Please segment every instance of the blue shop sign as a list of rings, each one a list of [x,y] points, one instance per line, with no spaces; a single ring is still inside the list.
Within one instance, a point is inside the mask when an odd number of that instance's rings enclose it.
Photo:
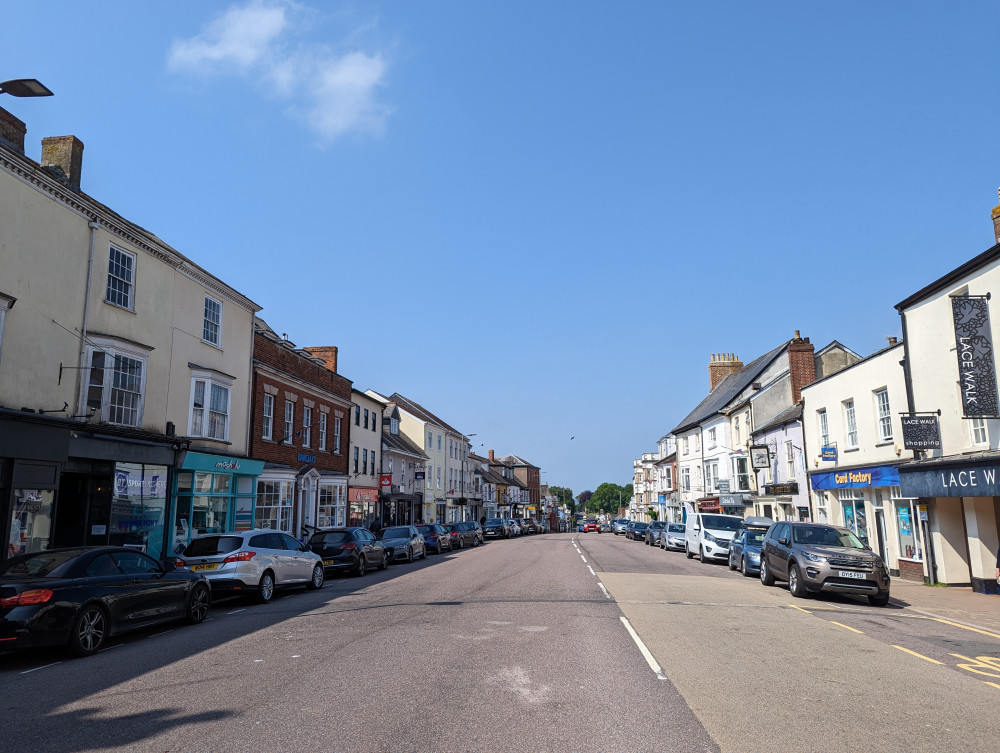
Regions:
[[[297,453],[297,460],[300,462],[315,464],[316,462],[317,456],[304,453]]]
[[[258,476],[263,472],[264,461],[244,458],[187,451],[180,467],[184,470],[191,470],[218,473],[228,473],[240,475]]]
[[[837,461],[838,457],[838,451],[836,446],[827,446],[821,448],[821,452],[820,459],[824,461]]]
[[[814,490],[833,490],[847,488],[856,488],[896,486],[900,484],[900,475],[897,468],[892,466],[878,466],[864,468],[846,469],[838,471],[822,473],[814,473],[809,476]]]
[[[929,468],[902,469],[900,476],[901,494],[905,497],[991,497],[1000,496],[1000,464],[952,464]]]

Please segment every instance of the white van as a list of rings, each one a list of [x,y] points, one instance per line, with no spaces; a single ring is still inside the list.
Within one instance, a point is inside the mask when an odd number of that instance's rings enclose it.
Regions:
[[[689,513],[686,521],[685,538],[685,549],[687,558],[691,558],[697,554],[703,563],[711,559],[728,560],[730,542],[739,529],[743,519],[739,516],[709,513]]]

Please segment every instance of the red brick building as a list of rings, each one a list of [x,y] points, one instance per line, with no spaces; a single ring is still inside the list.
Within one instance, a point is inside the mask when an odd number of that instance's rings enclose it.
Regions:
[[[282,531],[303,540],[313,528],[362,523],[352,519],[347,499],[348,471],[348,450],[350,442],[351,381],[336,372],[336,348],[299,349],[284,336],[280,337],[258,318],[255,322],[249,455],[265,461],[264,470],[258,478],[254,526]]]

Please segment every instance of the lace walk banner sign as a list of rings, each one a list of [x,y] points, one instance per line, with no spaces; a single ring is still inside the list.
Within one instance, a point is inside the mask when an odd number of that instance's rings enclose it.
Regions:
[[[964,417],[997,417],[1000,413],[988,304],[987,297],[952,298],[953,317],[956,341],[960,384]]]

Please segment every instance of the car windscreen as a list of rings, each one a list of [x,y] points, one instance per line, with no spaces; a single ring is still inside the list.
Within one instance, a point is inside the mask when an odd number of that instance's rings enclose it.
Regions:
[[[73,550],[31,553],[13,557],[0,565],[0,578],[35,577],[62,577],[76,558],[81,554],[81,550],[73,549]]]
[[[418,526],[417,525],[417,529],[421,534],[425,534],[429,533],[434,532],[435,529],[433,525],[422,525]]]
[[[636,522],[632,525],[634,530],[644,530],[649,527],[647,523],[641,522]]]
[[[313,535],[310,540],[310,544],[319,544],[330,545],[339,543],[351,539],[351,534],[347,531],[335,531],[333,532],[318,532]]]
[[[486,520],[486,526],[502,526],[504,523],[503,519],[497,518],[491,518]]]
[[[661,529],[665,527],[666,523],[662,521],[655,521],[648,525],[650,528]]]
[[[685,533],[685,525],[680,523],[669,523],[668,526],[668,532],[675,533]]]
[[[722,515],[702,515],[703,527],[711,529],[729,531],[736,531],[740,528],[741,519]]]
[[[793,543],[800,544],[822,546],[834,546],[861,549],[867,548],[854,533],[848,530],[842,530],[831,527],[818,525],[793,526]]]
[[[757,545],[761,545],[767,532],[747,529],[746,544]]]
[[[378,538],[381,539],[406,538],[410,538],[410,532],[408,528],[402,527],[383,528],[379,533]]]
[[[191,557],[196,556],[210,556],[218,554],[227,554],[240,548],[243,544],[243,538],[239,536],[207,536],[201,538],[193,539],[185,549],[182,555]]]

